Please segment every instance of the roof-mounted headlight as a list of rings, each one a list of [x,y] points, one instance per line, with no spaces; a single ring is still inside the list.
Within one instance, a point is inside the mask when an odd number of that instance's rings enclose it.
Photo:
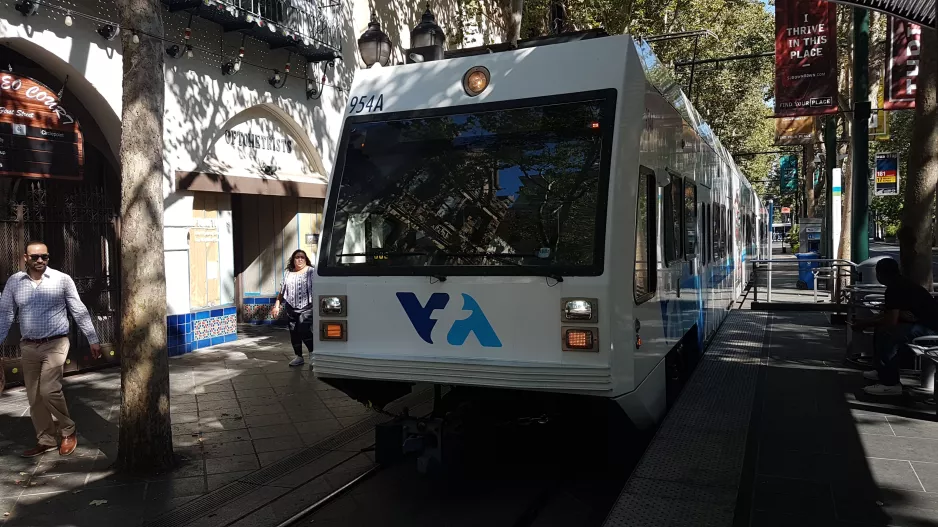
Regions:
[[[463,81],[463,85],[464,89],[468,95],[473,97],[479,95],[488,87],[490,80],[490,74],[488,69],[479,65],[468,70],[464,76]]]

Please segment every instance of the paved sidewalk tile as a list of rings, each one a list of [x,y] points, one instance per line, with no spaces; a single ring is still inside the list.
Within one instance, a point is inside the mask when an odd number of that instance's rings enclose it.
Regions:
[[[78,426],[79,446],[71,456],[61,457],[54,451],[32,459],[20,459],[19,452],[34,445],[35,436],[23,387],[9,388],[0,395],[0,526],[27,525],[33,527],[60,525],[63,520],[80,526],[85,524],[134,526],[180,506],[300,451],[349,425],[371,416],[369,411],[337,391],[316,381],[308,368],[289,368],[293,353],[286,330],[274,327],[239,327],[239,340],[170,359],[171,408],[174,447],[181,464],[171,473],[144,479],[121,475],[110,467],[116,461],[120,407],[120,370],[116,368],[66,377],[64,389],[71,413]]]

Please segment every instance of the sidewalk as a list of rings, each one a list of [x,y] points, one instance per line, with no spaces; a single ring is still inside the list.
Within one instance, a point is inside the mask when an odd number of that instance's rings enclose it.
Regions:
[[[938,526],[938,429],[934,403],[918,388],[919,378],[903,376],[902,382],[908,389],[904,397],[879,397],[867,395],[862,388],[868,384],[858,369],[845,360],[846,328],[831,324],[829,313],[805,311],[752,311],[747,300],[741,309],[731,313],[678,400],[661,425],[606,521],[606,526],[672,527],[676,526],[823,527]],[[789,290],[783,301],[810,301],[810,292]]]
[[[36,443],[23,387],[11,388],[0,394],[0,525],[59,526],[112,525],[133,526],[176,508],[251,473],[285,459],[358,422],[371,418],[375,413],[314,379],[308,366],[292,369],[286,364],[293,356],[287,331],[281,328],[241,326],[237,341],[170,359],[171,408],[175,451],[185,461],[172,473],[146,480],[118,475],[109,467],[116,460],[120,401],[120,371],[116,368],[65,378],[65,391],[71,414],[78,426],[79,447],[73,455],[63,458],[54,451],[33,459],[21,459],[18,453]]]

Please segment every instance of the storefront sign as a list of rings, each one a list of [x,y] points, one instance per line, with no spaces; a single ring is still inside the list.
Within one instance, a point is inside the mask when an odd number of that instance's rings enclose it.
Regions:
[[[790,214],[791,212],[791,211],[790,207],[782,207],[781,209],[781,213],[784,214]]]
[[[893,17],[890,22],[887,29],[887,42],[890,43],[889,54],[886,61],[886,79],[885,110],[910,109],[915,107],[916,84],[919,72],[921,27],[904,20]]]
[[[225,140],[227,144],[238,147],[288,153],[293,153],[293,141],[288,138],[279,138],[272,135],[262,135],[231,130],[225,131]]]
[[[821,0],[779,0],[776,4],[776,38],[775,49],[776,71],[775,94],[775,115],[780,116],[818,115],[837,112],[837,63],[836,8],[834,3]]]
[[[60,106],[58,97],[51,89],[33,79],[7,72],[0,72],[0,176],[16,176],[40,178],[81,179],[83,171],[83,139],[78,122]]]
[[[894,153],[877,153],[875,157],[875,196],[890,196],[899,194],[899,173],[898,154]]]
[[[775,119],[776,129],[775,145],[781,146],[788,145],[800,145],[813,143],[815,138],[815,118],[812,116],[800,116],[796,117],[784,117]]]

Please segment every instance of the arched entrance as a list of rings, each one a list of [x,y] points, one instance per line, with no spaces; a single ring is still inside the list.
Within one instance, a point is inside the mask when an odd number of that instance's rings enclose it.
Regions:
[[[239,112],[217,130],[211,145],[194,172],[176,172],[177,190],[191,192],[193,196],[193,221],[197,226],[189,231],[189,306],[192,311],[227,306],[226,281],[230,280],[232,292],[230,298],[242,322],[272,323],[270,308],[282,282],[284,269],[293,250],[302,249],[315,259],[327,178],[320,154],[300,125],[278,106],[263,102]],[[215,234],[214,221],[224,221],[228,210],[231,215],[231,231]],[[227,250],[231,251],[234,266],[229,267],[223,258]],[[213,232],[207,235],[203,225]]]
[[[101,366],[120,359],[115,346],[119,337],[118,225],[119,183],[112,149],[89,111],[65,90],[61,100],[55,93],[62,83],[45,68],[11,48],[0,46],[0,64],[12,66],[12,71],[0,71],[0,195],[0,282],[5,283],[9,276],[21,269],[25,242],[33,239],[45,241],[52,259],[49,266],[73,276],[80,296],[89,311],[105,351],[104,359],[91,360],[88,342],[73,323],[70,333],[71,347],[65,368],[67,372]],[[22,382],[18,358],[19,327],[16,322],[0,348],[8,383]],[[5,89],[17,87],[16,82],[23,83],[20,89]]]

